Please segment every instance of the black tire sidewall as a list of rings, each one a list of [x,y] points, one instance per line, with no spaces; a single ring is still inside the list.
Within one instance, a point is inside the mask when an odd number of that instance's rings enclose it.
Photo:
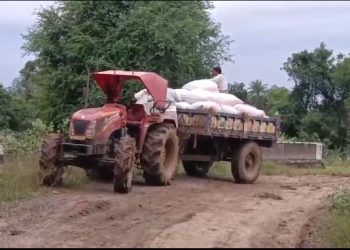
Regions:
[[[143,170],[143,176],[145,179],[147,184],[154,185],[169,185],[171,181],[174,177],[176,175],[179,153],[178,137],[174,125],[166,123],[155,125],[149,129],[144,145],[144,149],[141,156],[141,163]],[[162,137],[161,148],[161,154],[164,158],[161,162],[159,158],[155,158],[151,156],[153,152],[150,148],[152,148],[152,141],[157,141],[157,137]],[[169,140],[172,144],[172,148],[173,150],[172,154],[174,158],[164,167],[165,160],[168,156],[163,154],[167,154],[166,145]],[[166,129],[166,133],[162,134],[161,130]],[[146,146],[149,142],[149,144],[146,148]]]
[[[58,165],[58,158],[60,151],[60,146],[62,142],[63,138],[60,134],[50,133],[43,140],[41,146],[41,154],[39,162],[40,166],[40,170],[39,174],[42,184],[48,186],[56,186],[62,184],[62,177],[64,170],[64,166]],[[52,148],[56,152],[51,152],[54,154],[47,156],[48,152],[45,147]],[[46,153],[43,152],[47,151]]]
[[[253,142],[250,142],[242,144],[238,151],[234,153],[234,156],[232,160],[231,167],[232,173],[234,177],[238,183],[243,183],[250,184],[255,182],[259,175],[261,171],[262,165],[262,161],[261,150],[258,144],[257,144]],[[247,157],[251,152],[253,154],[255,159],[254,169],[248,171],[245,166],[245,162]]]

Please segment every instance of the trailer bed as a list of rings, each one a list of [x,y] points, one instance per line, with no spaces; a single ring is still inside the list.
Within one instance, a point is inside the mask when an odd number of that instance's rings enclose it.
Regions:
[[[186,134],[192,134],[213,137],[259,140],[264,141],[276,142],[278,137],[279,119],[276,117],[267,118],[245,117],[242,115],[236,115],[224,113],[211,114],[206,112],[178,109],[177,108],[178,120],[178,132]]]

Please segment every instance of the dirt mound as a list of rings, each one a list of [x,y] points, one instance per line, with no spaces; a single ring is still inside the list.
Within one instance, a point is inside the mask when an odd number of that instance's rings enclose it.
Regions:
[[[82,216],[87,216],[99,211],[108,210],[111,206],[110,202],[102,200],[91,201],[87,200],[83,200],[76,203],[72,208],[67,211],[68,218],[71,219],[76,218]]]

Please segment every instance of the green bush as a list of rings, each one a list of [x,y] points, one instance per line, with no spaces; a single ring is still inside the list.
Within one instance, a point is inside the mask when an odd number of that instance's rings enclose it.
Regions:
[[[27,153],[38,152],[40,147],[41,140],[46,134],[53,131],[53,125],[47,126],[40,120],[38,119],[32,122],[32,127],[29,129],[22,132],[17,132],[9,130],[0,130],[0,142],[4,147],[5,155],[12,156],[18,156],[23,155]]]

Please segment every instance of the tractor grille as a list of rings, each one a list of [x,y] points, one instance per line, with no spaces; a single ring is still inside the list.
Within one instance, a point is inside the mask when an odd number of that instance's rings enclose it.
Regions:
[[[84,135],[86,129],[88,125],[89,121],[81,120],[74,120],[73,125],[75,135]]]

